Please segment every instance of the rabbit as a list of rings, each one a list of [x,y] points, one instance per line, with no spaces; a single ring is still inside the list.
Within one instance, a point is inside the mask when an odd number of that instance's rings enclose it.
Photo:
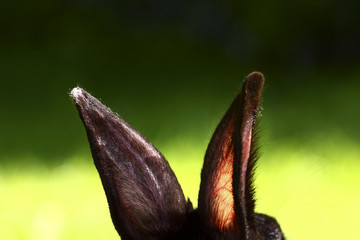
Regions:
[[[207,149],[201,174],[201,181],[198,202],[198,209],[194,209],[190,200],[186,200],[175,175],[164,156],[144,137],[126,122],[86,91],[78,87],[74,88],[70,94],[73,99],[86,130],[87,135],[95,165],[99,173],[107,199],[113,223],[122,240],[221,240],[280,240],[285,239],[283,232],[275,219],[267,215],[255,213],[254,208],[255,203],[253,181],[254,169],[258,154],[256,142],[257,136],[256,121],[259,110],[260,97],[264,82],[264,76],[258,72],[253,72],[246,77],[243,83],[241,92],[237,96],[215,130]]]

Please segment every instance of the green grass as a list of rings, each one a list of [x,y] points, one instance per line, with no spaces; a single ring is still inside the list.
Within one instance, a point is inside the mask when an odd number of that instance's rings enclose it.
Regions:
[[[278,219],[288,239],[358,239],[360,232],[357,220],[360,216],[360,190],[359,186],[360,160],[360,147],[338,136],[339,145],[330,141],[315,145],[300,146],[290,142],[273,142],[266,145],[259,163],[256,176],[257,196],[257,211],[274,216]],[[61,166],[55,168],[27,167],[4,167],[0,172],[0,239],[32,239],[36,240],[79,239],[119,239],[112,225],[106,201],[99,178],[89,156],[85,157],[74,157]],[[195,143],[186,139],[180,139],[159,147],[168,159],[178,178],[186,195],[196,206],[203,154],[206,144]]]
[[[88,165],[81,164],[72,161],[55,169],[42,169],[38,167],[33,169],[23,168],[9,170],[1,173],[0,182],[0,193],[1,197],[0,216],[0,239],[45,239],[49,240],[62,239],[116,239],[116,233],[112,230],[111,222],[105,202],[105,197],[102,193],[102,189],[97,177],[97,174],[90,164]]]

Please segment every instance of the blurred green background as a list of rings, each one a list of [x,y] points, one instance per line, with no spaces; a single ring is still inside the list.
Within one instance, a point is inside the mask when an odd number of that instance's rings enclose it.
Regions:
[[[99,98],[143,134],[166,156],[179,179],[185,194],[196,206],[203,155],[213,131],[238,91],[245,76],[255,70],[263,72],[266,78],[261,125],[262,154],[256,174],[257,198],[257,210],[277,217],[288,239],[358,239],[360,212],[360,112],[359,108],[360,86],[360,1],[261,1],[251,2],[237,1],[125,0],[23,1],[17,0],[3,3],[0,9],[0,108],[0,239],[119,239],[111,222],[104,193],[92,161],[84,129],[68,94],[72,87],[79,85]]]

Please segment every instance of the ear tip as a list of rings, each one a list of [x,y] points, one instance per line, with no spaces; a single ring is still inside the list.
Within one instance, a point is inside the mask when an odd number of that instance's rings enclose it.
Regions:
[[[245,79],[244,85],[246,89],[248,89],[252,92],[261,92],[262,89],[264,84],[265,79],[263,74],[259,72],[253,72],[249,74]]]
[[[257,82],[262,83],[266,80],[265,79],[264,75],[260,72],[255,71],[255,72],[250,73],[246,78],[246,81]]]
[[[69,94],[70,96],[73,100],[75,104],[75,105],[80,106],[84,106],[89,104],[89,102],[93,102],[93,103],[97,101],[94,97],[82,88],[78,86],[71,90]]]
[[[70,96],[74,99],[78,98],[83,95],[84,90],[83,89],[79,87],[76,87],[72,89],[70,93]]]

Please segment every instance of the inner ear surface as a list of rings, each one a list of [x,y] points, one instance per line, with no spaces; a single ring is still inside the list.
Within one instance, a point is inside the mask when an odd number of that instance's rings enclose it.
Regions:
[[[264,80],[262,74],[258,73],[251,73],[245,80],[241,92],[237,96],[215,130],[206,152],[201,177],[201,183],[199,197],[199,214],[206,224],[223,232],[237,228],[241,231],[246,231],[248,224],[248,215],[253,212],[253,207],[252,172],[255,160],[253,153],[254,145],[253,134],[260,96]]]

